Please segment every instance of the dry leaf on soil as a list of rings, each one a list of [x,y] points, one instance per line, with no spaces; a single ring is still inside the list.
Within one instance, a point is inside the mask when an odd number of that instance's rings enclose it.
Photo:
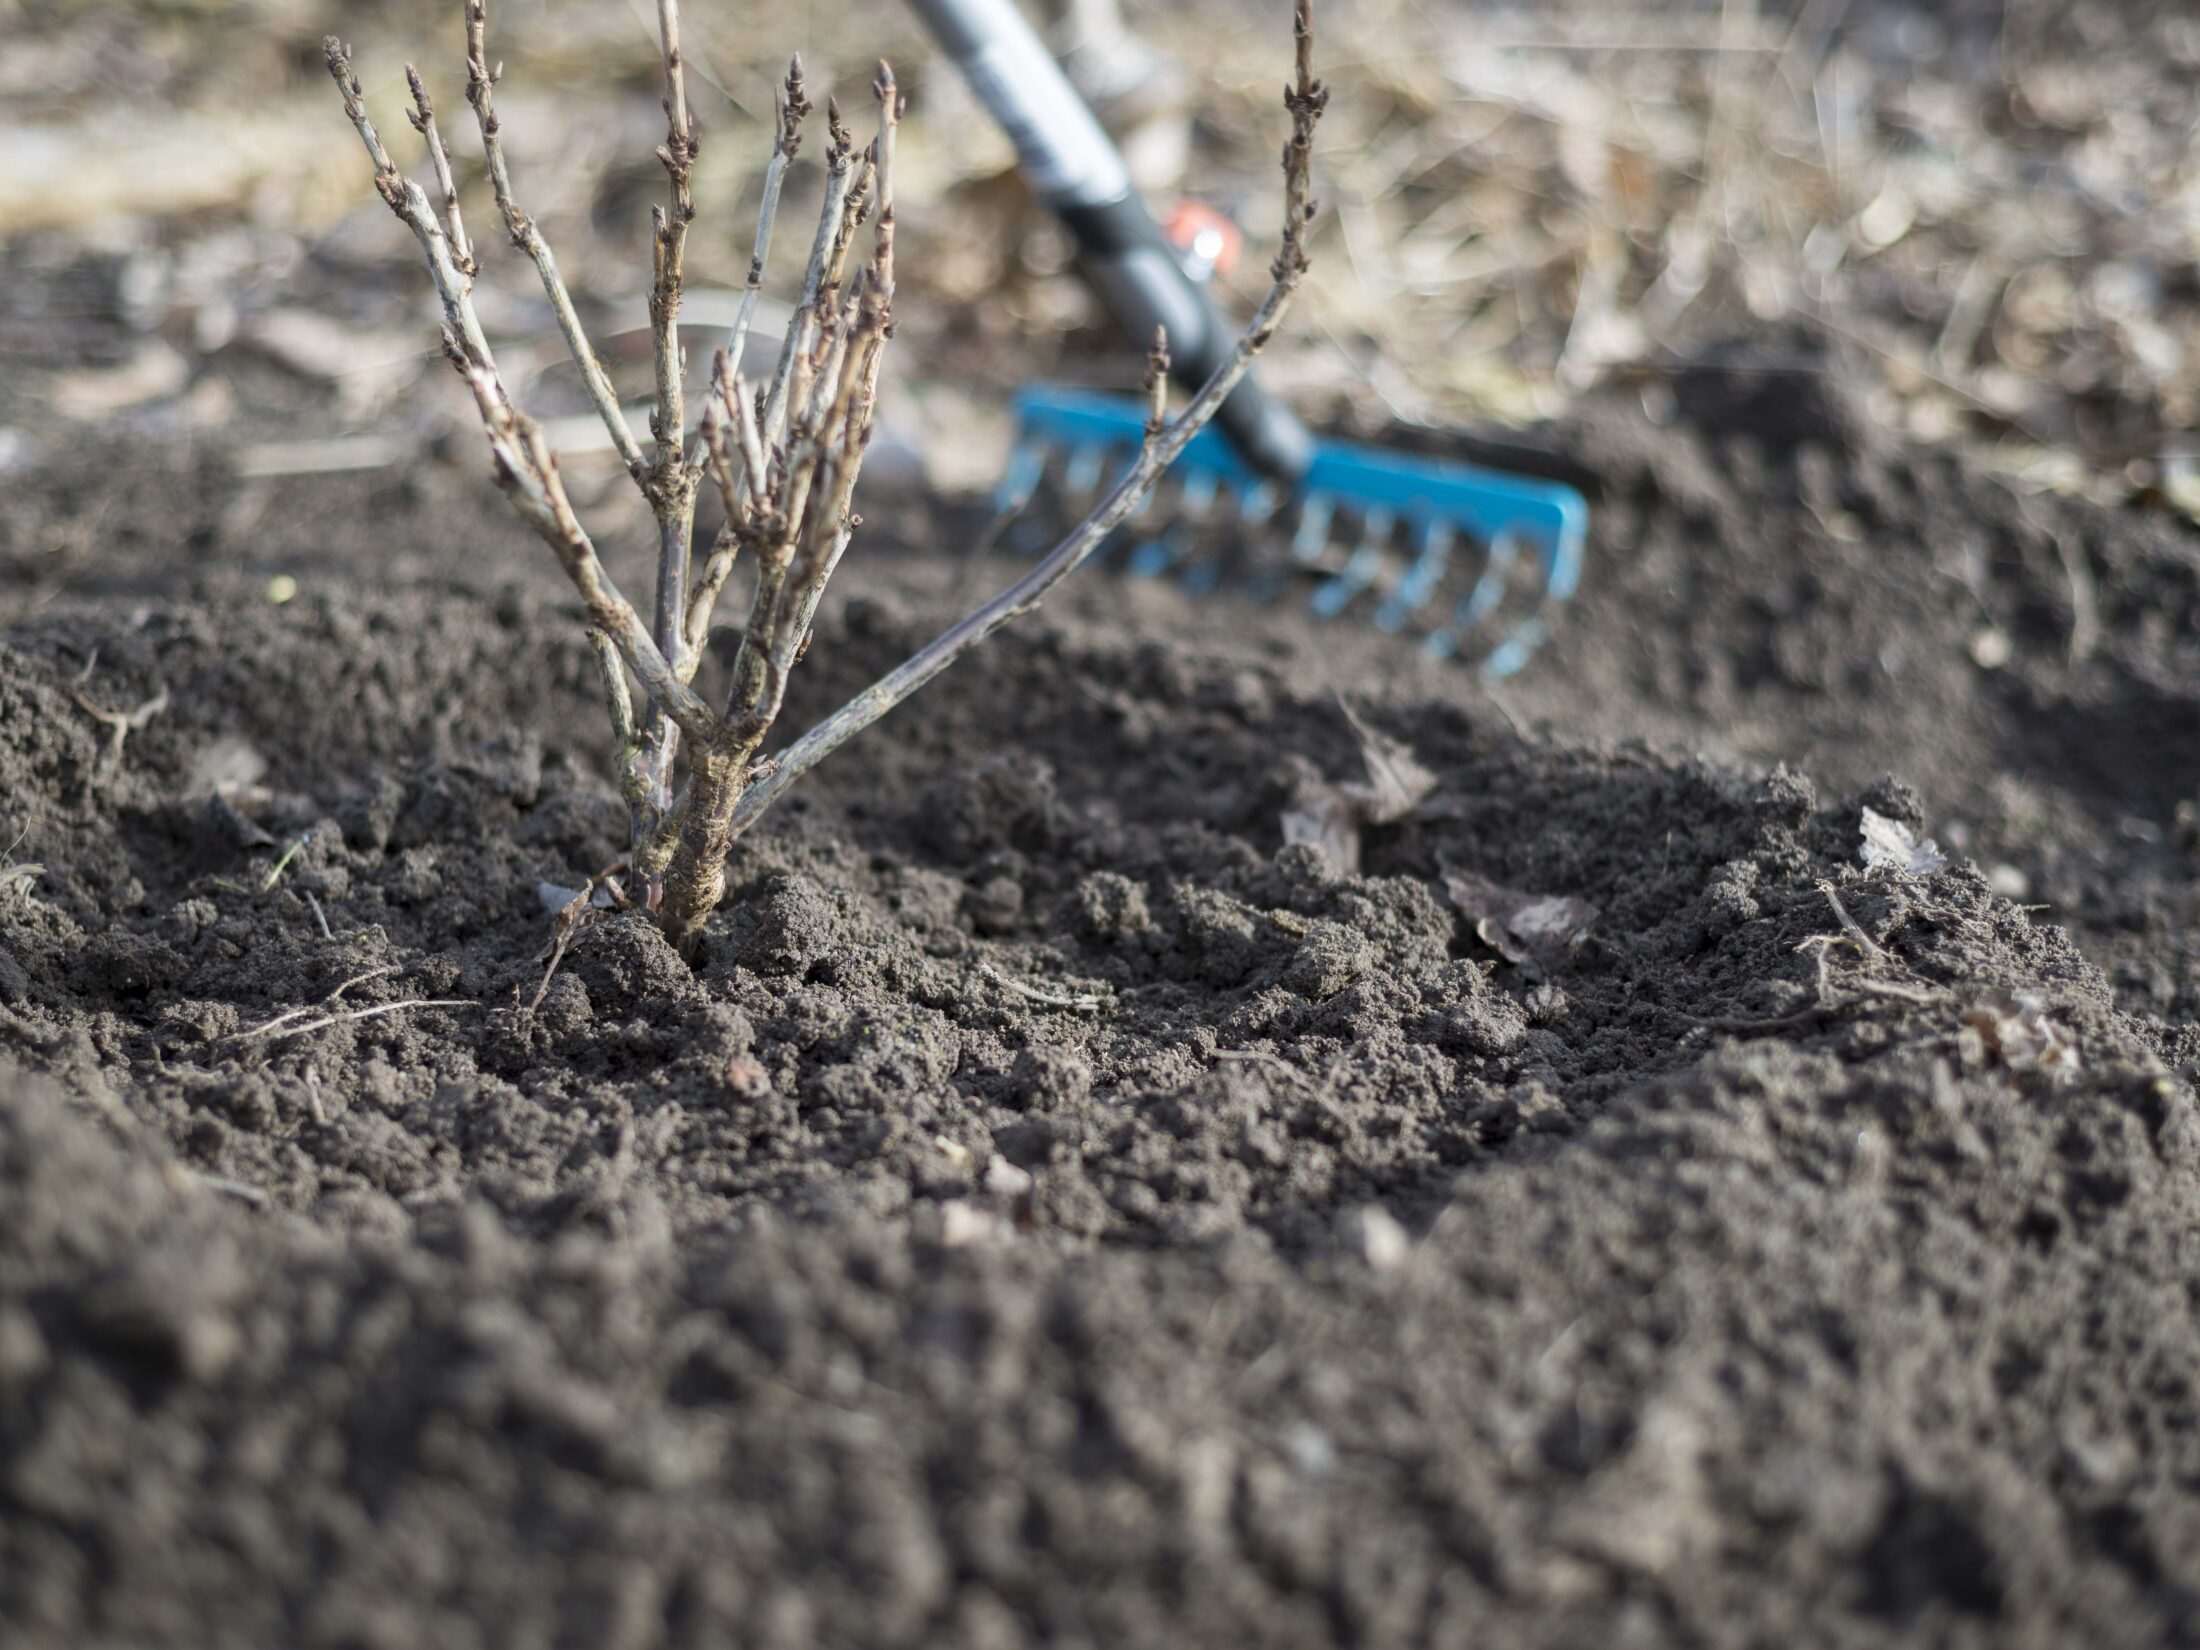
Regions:
[[[589,909],[609,909],[616,903],[607,886],[597,882],[578,889],[547,881],[537,883],[536,892],[538,902],[545,914],[556,916],[563,913],[576,902],[587,896]]]
[[[1347,705],[1342,707],[1360,742],[1361,756],[1368,775],[1367,781],[1343,781],[1336,788],[1354,807],[1361,822],[1368,824],[1389,824],[1400,820],[1426,799],[1436,786],[1437,777],[1404,742],[1392,738],[1369,726]]]
[[[1879,813],[1867,806],[1862,811],[1862,834],[1861,861],[1868,868],[1890,867],[1904,876],[1920,876],[1943,867],[1947,861],[1933,840],[1919,838],[1915,832],[1899,821]]]
[[[1532,973],[1549,973],[1562,964],[1581,943],[1598,912],[1592,903],[1569,896],[1534,894],[1503,886],[1473,872],[1439,862],[1446,888],[1454,905],[1472,923],[1478,936],[1515,966]]]
[[[1360,862],[1360,832],[1364,826],[1396,823],[1424,801],[1437,785],[1437,777],[1405,743],[1375,730],[1339,701],[1358,739],[1367,778],[1333,783],[1324,782],[1281,817],[1285,843],[1311,843],[1320,845],[1341,870],[1356,872]]]
[[[1340,872],[1357,873],[1360,860],[1359,820],[1355,809],[1334,784],[1324,781],[1305,796],[1300,806],[1286,809],[1281,816],[1282,837],[1287,844],[1312,844],[1320,847]]]

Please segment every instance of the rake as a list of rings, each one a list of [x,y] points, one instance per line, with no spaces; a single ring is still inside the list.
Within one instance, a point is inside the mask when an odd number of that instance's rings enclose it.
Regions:
[[[1260,601],[1301,593],[1318,618],[1352,617],[1417,640],[1431,656],[1476,660],[1490,676],[1516,672],[1543,639],[1548,610],[1572,597],[1581,572],[1588,511],[1579,492],[1560,484],[1314,435],[1248,375],[1107,550],[1136,578],[1176,577],[1194,594],[1226,588]],[[1177,381],[1195,390],[1223,359],[1233,335],[1133,188],[1124,160],[1011,0],[912,0],[912,4],[1013,143],[1025,178],[1069,231],[1092,280],[1119,323],[1140,343],[1165,329]],[[1048,498],[1073,518],[1134,459],[1146,425],[1144,400],[1036,383],[1015,397],[1018,437],[995,502],[1006,515]]]

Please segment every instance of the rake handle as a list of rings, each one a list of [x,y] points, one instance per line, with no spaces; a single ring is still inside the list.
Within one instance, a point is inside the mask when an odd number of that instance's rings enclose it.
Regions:
[[[1195,391],[1225,362],[1235,341],[1235,332],[1185,270],[1135,189],[1122,158],[1012,0],[910,0],[913,7],[957,64],[974,93],[1009,135],[1027,180],[1068,229],[1103,300],[1133,339],[1143,343],[1159,327],[1167,333],[1174,379]],[[1214,421],[1249,465],[1286,488],[1295,486],[1313,462],[1313,438],[1293,414],[1263,392],[1249,373],[1221,406]]]

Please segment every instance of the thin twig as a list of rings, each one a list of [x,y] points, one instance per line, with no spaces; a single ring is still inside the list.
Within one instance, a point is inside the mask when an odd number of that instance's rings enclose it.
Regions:
[[[1015,980],[988,963],[980,963],[979,971],[1009,991],[1043,1005],[1083,1012],[1094,1011],[1103,1006],[1104,999],[1100,995],[1087,993],[1069,994],[1053,992]]]
[[[323,1016],[292,1025],[271,1034],[263,1031],[239,1035],[235,1040],[251,1040],[263,1035],[271,1035],[272,1040],[279,1041],[338,1024],[362,1021],[412,1009],[434,1007],[475,1008],[481,1005],[465,999],[408,999],[396,1002]]]
[[[1863,975],[1851,980],[1851,989],[1858,994],[1883,997],[1923,1006],[1931,1006],[1950,1000],[1946,991],[1927,985],[1915,985]]]
[[[712,391],[706,400],[701,436],[710,473],[719,490],[726,521],[694,585],[688,608],[686,671],[690,681],[698,667],[715,606],[745,538],[755,531],[759,515],[769,507],[769,481],[754,402],[743,380],[722,349],[715,359]],[[733,461],[736,449],[741,462],[737,471]],[[735,427],[730,434],[725,426],[729,419]]]
[[[1167,419],[1170,359],[1166,329],[1158,326],[1149,349],[1143,382],[1148,399],[1148,414],[1145,427],[1146,439],[1150,441],[1158,438],[1165,430]]]
[[[1761,1018],[1733,1017],[1705,1017],[1683,1014],[1679,1016],[1696,1029],[1719,1034],[1767,1034],[1798,1029],[1817,1024],[1839,1008],[1851,1005],[1838,1001],[1817,1002],[1788,1014]]]
[[[821,525],[820,540],[830,547],[806,565],[784,622],[775,657],[782,681],[807,637],[824,590],[844,554],[853,532],[852,498],[863,450],[869,439],[885,345],[892,332],[895,267],[893,169],[901,97],[890,65],[881,61],[872,87],[879,106],[879,130],[872,149],[871,170],[875,220],[873,258],[858,295],[853,326],[844,331],[840,381],[827,408],[828,420],[837,408],[839,455],[831,462],[831,480],[822,514],[812,519]],[[825,439],[835,439],[828,425]]]
[[[430,96],[416,67],[406,64],[406,76],[415,106],[409,117],[428,151],[443,200],[445,228],[455,268],[470,278],[478,273],[478,264],[464,227],[460,203],[448,149],[437,127]]]
[[[1842,930],[1862,954],[1869,960],[1886,960],[1886,952],[1850,915],[1831,882],[1820,878],[1815,885],[1828,901]]]
[[[676,676],[628,601],[611,582],[571,507],[547,443],[534,423],[515,407],[505,389],[472,303],[472,276],[459,267],[450,239],[422,191],[397,170],[366,111],[348,48],[332,36],[323,43],[326,61],[355,128],[375,165],[377,191],[420,242],[443,310],[445,353],[472,389],[490,445],[497,481],[520,513],[557,554],[588,608],[590,619],[663,709],[685,728],[707,729],[713,722],[707,706]],[[583,372],[617,442],[624,427],[607,381],[593,362],[545,245],[513,201],[493,103],[494,72],[485,60],[485,0],[467,0],[469,100],[476,112],[492,182],[514,241],[534,256]],[[631,705],[626,701],[624,676],[597,643],[599,661],[624,751],[633,750]],[[631,453],[630,469],[641,460],[629,431],[621,454]],[[636,837],[655,821],[636,814]]]
[[[1831,1004],[1838,995],[1834,987],[1831,968],[1831,954],[1834,949],[1849,942],[1837,936],[1813,935],[1808,937],[1795,948],[1799,952],[1808,950],[1813,956],[1816,973],[1816,996],[1821,1005]]]
[[[879,107],[879,133],[859,167],[836,104],[827,109],[832,140],[826,195],[798,309],[760,420],[759,448],[770,449],[786,433],[768,477],[769,531],[758,532],[758,588],[736,660],[726,717],[739,743],[759,739],[777,717],[788,678],[821,596],[848,542],[849,505],[868,431],[883,343],[890,332],[893,260],[892,160],[901,98],[890,68],[881,62],[873,88]],[[838,292],[867,177],[876,209],[872,262],[844,304]]]
[[[319,1002],[287,1011],[249,1031],[232,1034],[232,1040],[247,1040],[264,1035],[292,1021],[336,1002],[352,987],[397,971],[401,965],[392,963],[369,970],[341,982]]]
[[[2039,520],[2033,513],[2030,500],[2018,493],[2018,509],[2028,523],[2046,537],[2055,551],[2066,581],[2071,607],[2071,621],[2065,656],[2069,663],[2078,665],[2090,657],[2098,646],[2101,629],[2097,586],[2083,549],[2066,533]]]
[[[1851,916],[1830,882],[1821,879],[1816,884],[1831,906],[1843,933],[1836,935],[1817,934],[1807,937],[1795,949],[1812,953],[1815,967],[1815,1001],[1806,1007],[1784,1015],[1760,1019],[1729,1019],[1686,1016],[1694,1025],[1712,1032],[1765,1034],[1802,1027],[1842,1011],[1866,1007],[1874,998],[1898,1001],[1926,1007],[1942,1005],[1950,1000],[1945,990],[1929,985],[1914,985],[1869,974],[1854,975],[1837,986],[1832,972],[1831,955],[1836,948],[1847,946],[1857,950],[1867,962],[1893,965],[1894,960]]]
[[[648,465],[619,405],[617,395],[588,338],[550,248],[531,217],[518,206],[501,140],[501,124],[494,107],[494,88],[502,67],[491,68],[486,58],[486,0],[467,0],[467,98],[476,115],[492,190],[512,243],[532,260],[590,401],[628,472],[640,482]]]
[[[762,426],[767,449],[779,439],[784,425],[790,385],[797,358],[813,344],[811,333],[826,286],[826,274],[835,246],[842,243],[842,221],[852,194],[855,177],[854,144],[841,120],[837,104],[829,98],[827,168],[824,190],[801,295],[784,335],[780,358],[766,397]]]
[[[333,36],[324,39],[324,58],[351,120],[375,167],[375,188],[392,210],[414,232],[422,247],[443,310],[444,330],[494,380],[495,362],[471,304],[472,277],[459,265],[454,247],[423,191],[397,168],[366,111],[348,46]]]
[[[761,201],[750,262],[737,314],[719,351],[739,372],[760,295],[786,174],[800,148],[802,122],[815,107],[808,98],[799,54],[793,55],[783,84],[775,92],[775,134],[773,151],[765,169]]]
[[[684,250],[695,211],[692,195],[693,164],[698,145],[687,105],[680,45],[678,0],[658,0],[659,34],[665,78],[666,139],[656,153],[667,174],[668,203],[653,212],[654,271],[649,300],[657,397],[651,423],[657,453],[644,488],[657,523],[658,570],[651,636],[682,683],[693,673],[683,671],[687,642],[687,608],[696,476],[685,455],[685,368],[680,349],[678,317],[684,282]],[[668,804],[679,725],[667,706],[660,706],[660,722],[650,735],[646,770],[649,799],[659,810]]]
[[[644,752],[641,746],[627,674],[616,644],[602,629],[591,624],[588,635],[612,721],[618,747],[617,770],[622,797],[628,806],[631,832],[637,835],[646,827],[649,802]]]
[[[659,706],[684,730],[706,739],[716,721],[707,705],[677,676],[635,610],[611,580],[572,507],[553,456],[537,423],[505,402],[496,379],[454,350],[450,356],[472,389],[495,462],[496,480],[522,516],[556,553],[580,595],[596,628],[616,644],[624,662]]]

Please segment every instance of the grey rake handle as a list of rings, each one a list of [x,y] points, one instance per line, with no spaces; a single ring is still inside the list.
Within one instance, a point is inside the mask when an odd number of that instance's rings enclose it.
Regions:
[[[1197,389],[1223,363],[1235,341],[1235,331],[1188,275],[1135,189],[1120,154],[1012,0],[911,0],[912,5],[1013,143],[1027,181],[1069,230],[1102,297],[1131,338],[1143,345],[1159,326],[1167,331],[1174,377],[1188,389]],[[1248,464],[1289,489],[1304,476],[1313,458],[1313,439],[1295,416],[1265,394],[1248,374],[1220,408],[1215,421]]]

